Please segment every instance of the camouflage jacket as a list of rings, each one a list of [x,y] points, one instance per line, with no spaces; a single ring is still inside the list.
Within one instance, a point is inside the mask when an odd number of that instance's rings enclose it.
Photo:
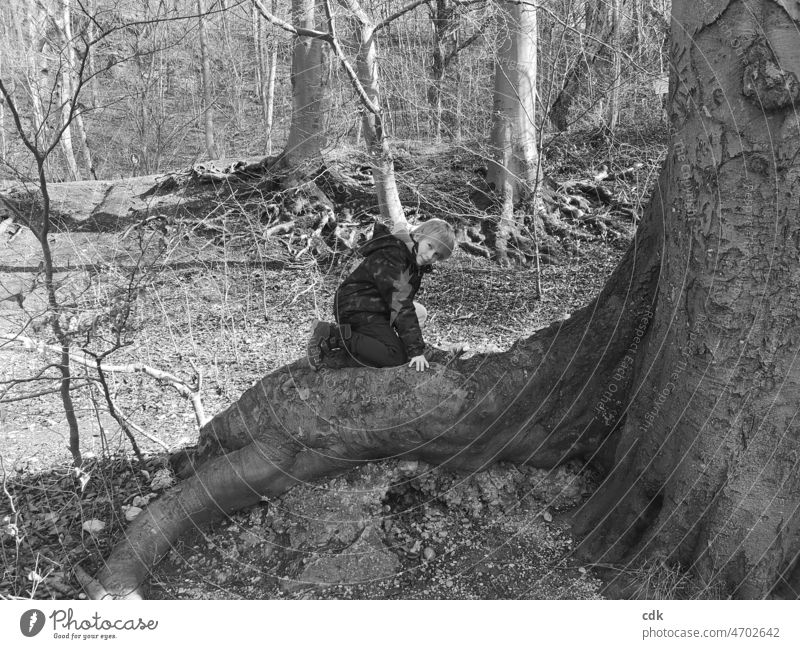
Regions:
[[[373,238],[358,250],[365,258],[360,264],[344,281],[337,290],[334,300],[334,313],[338,322],[355,324],[380,321],[387,321],[394,327],[405,346],[409,357],[421,355],[424,350],[424,343],[413,303],[414,298],[419,289],[423,273],[430,272],[430,267],[420,268],[416,262],[415,254],[403,240],[401,236],[395,236],[384,225],[377,223],[374,228]]]

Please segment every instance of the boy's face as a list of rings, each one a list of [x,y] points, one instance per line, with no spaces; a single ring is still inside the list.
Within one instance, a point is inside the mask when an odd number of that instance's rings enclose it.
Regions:
[[[417,247],[416,261],[418,266],[425,266],[447,258],[450,255],[440,247],[436,241],[426,238],[422,238]]]

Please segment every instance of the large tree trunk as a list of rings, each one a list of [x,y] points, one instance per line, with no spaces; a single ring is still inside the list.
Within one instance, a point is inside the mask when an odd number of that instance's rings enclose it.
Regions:
[[[797,404],[800,374],[793,357],[800,329],[796,316],[800,292],[800,263],[796,253],[800,232],[800,170],[793,156],[800,145],[800,124],[793,108],[800,102],[798,13],[789,14],[776,0],[720,0],[700,18],[686,0],[675,2],[674,58],[681,81],[671,88],[675,140],[654,196],[630,248],[598,297],[589,306],[517,343],[508,351],[450,363],[420,374],[403,367],[384,370],[327,367],[315,374],[300,361],[271,373],[202,429],[193,476],[156,502],[134,522],[99,574],[100,587],[117,596],[139,596],[152,565],[188,527],[290,488],[293,484],[342,472],[359,463],[389,457],[418,458],[454,469],[478,470],[500,460],[551,467],[577,456],[592,461],[609,475],[579,514],[577,529],[586,534],[582,547],[598,561],[635,560],[655,552],[696,570],[723,595],[764,597],[795,568],[800,542]],[[745,122],[752,128],[746,136],[736,126]]]
[[[675,132],[667,166],[670,179],[663,265],[651,335],[632,357],[637,393],[629,408],[617,403],[602,409],[603,416],[620,420],[616,468],[601,490],[584,506],[579,528],[588,533],[584,548],[603,561],[632,560],[655,553],[694,569],[721,594],[755,599],[768,595],[797,562],[800,538],[797,396],[800,385],[800,368],[796,362],[796,342],[799,338],[800,276],[796,246],[800,232],[800,168],[794,155],[800,146],[800,123],[796,114],[800,93],[800,41],[797,10],[775,1],[719,0],[700,13],[688,1],[673,3],[672,55],[676,75],[671,84],[671,118]]]

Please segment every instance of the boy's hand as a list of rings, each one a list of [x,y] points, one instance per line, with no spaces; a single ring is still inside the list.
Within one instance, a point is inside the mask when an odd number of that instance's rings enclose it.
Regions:
[[[429,363],[423,354],[412,358],[408,366],[413,367],[418,371],[423,371],[427,368],[429,368]]]

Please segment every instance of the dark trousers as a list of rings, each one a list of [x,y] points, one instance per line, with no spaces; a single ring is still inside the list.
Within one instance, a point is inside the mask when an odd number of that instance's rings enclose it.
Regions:
[[[370,367],[392,367],[404,364],[408,359],[404,344],[388,321],[379,321],[366,323],[349,323],[351,330],[350,338],[344,341],[346,350],[358,361]]]

